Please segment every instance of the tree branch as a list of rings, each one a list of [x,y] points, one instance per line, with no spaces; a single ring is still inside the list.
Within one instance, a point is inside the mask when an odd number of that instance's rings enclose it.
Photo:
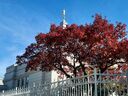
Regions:
[[[84,74],[84,75],[88,75],[87,74],[85,70],[84,66],[80,60],[79,58],[79,62],[81,67]]]

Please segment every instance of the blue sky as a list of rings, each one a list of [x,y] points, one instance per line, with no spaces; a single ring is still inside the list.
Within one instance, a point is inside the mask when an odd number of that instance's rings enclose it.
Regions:
[[[86,22],[91,23],[93,20],[92,15],[95,15],[95,13],[98,13],[102,15],[107,17],[107,18],[110,22],[114,23],[117,21],[124,22],[122,23],[128,24],[128,8],[127,3],[128,5],[128,0],[0,0],[0,49],[1,47],[0,56],[0,77],[4,77],[4,75],[6,67],[15,63],[16,56],[22,54],[27,46],[31,43],[34,42],[34,36],[41,32],[45,33],[49,31],[50,24],[54,23],[58,25],[61,21],[61,12],[64,8],[66,11],[66,19],[69,25],[70,24],[74,23],[79,24],[85,24]]]

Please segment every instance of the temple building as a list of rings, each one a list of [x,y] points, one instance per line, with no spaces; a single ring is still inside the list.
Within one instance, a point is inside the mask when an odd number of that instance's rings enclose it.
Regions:
[[[0,85],[3,85],[3,80],[4,79],[0,78]]]
[[[27,64],[23,64],[19,65],[15,64],[13,65],[12,65],[8,67],[7,67],[5,76],[4,81],[4,85],[7,86],[8,89],[12,89],[18,87],[25,87],[29,86],[35,82],[41,83],[48,82],[53,82],[57,81],[58,77],[57,79],[57,73],[53,71],[51,72],[34,71],[27,72],[25,71]]]
[[[4,90],[7,90],[7,86],[4,85],[3,80],[4,79],[0,78],[0,92]]]

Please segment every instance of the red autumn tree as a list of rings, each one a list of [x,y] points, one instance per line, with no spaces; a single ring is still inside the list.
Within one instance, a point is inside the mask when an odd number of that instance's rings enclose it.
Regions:
[[[125,69],[127,70],[128,68],[128,64],[127,66],[128,60],[128,40],[126,37],[126,25],[121,23],[118,23],[115,25],[107,21],[106,19],[99,15],[96,15],[92,24],[81,25],[79,26],[75,24],[68,26],[64,29],[60,26],[52,25],[49,32],[45,34],[41,33],[36,36],[36,43],[31,44],[31,45],[26,48],[26,52],[21,56],[17,56],[17,63],[21,64],[26,62],[27,66],[27,70],[34,70],[39,69],[43,71],[49,71],[54,70],[61,74],[63,74],[68,78],[77,76],[86,75],[89,68],[90,71],[92,69],[87,66],[93,66],[98,68],[101,72],[102,73],[106,71],[107,69],[116,64],[125,65]]]

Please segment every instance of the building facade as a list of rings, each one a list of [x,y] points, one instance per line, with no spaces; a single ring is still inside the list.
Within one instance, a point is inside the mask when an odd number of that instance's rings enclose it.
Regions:
[[[25,71],[27,64],[23,64],[19,65],[13,64],[15,65],[12,65],[8,67],[7,67],[5,76],[3,82],[4,80],[4,84],[7,88],[8,89],[12,89],[18,87],[26,87],[30,86],[35,83],[37,82],[38,83],[53,82],[57,81],[58,79],[57,73],[54,71],[48,72],[44,72],[37,70],[39,71],[31,71],[27,72]]]
[[[3,85],[3,80],[4,79],[0,78],[0,85]]]
[[[1,79],[0,77],[0,93],[2,90],[6,90],[8,88],[4,85],[3,81],[2,77]]]

